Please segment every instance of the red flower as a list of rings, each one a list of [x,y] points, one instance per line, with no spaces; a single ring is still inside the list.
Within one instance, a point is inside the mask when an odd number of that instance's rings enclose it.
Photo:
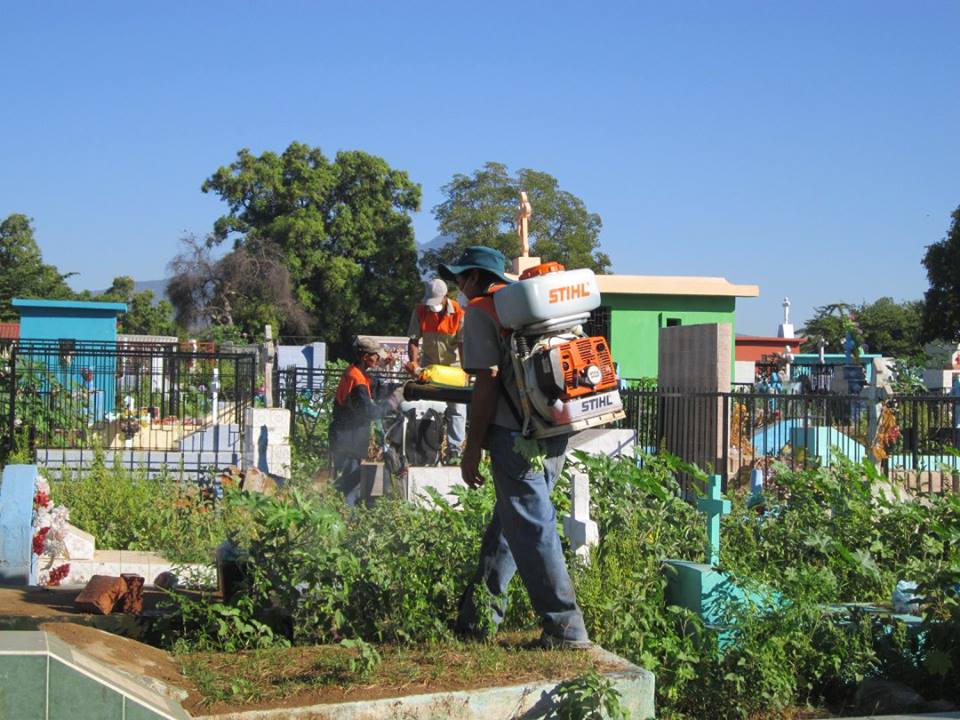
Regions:
[[[64,564],[51,570],[49,577],[48,584],[49,587],[53,587],[58,586],[63,579],[69,574],[70,568],[70,564]]]
[[[34,501],[34,509],[42,507],[47,507],[50,503],[50,499],[48,493],[42,490],[38,490],[35,494]]]
[[[39,556],[43,554],[45,543],[45,538],[50,529],[48,526],[37,531],[33,538],[32,545],[33,553]]]

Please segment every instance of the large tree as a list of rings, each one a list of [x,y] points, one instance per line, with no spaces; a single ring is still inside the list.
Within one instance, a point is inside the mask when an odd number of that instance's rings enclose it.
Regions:
[[[917,301],[895,302],[891,297],[882,297],[873,302],[856,305],[840,303],[815,308],[814,315],[801,329],[801,333],[808,338],[803,350],[816,352],[818,338],[823,336],[828,350],[842,353],[842,342],[849,331],[857,342],[870,352],[898,358],[911,358],[919,356],[923,350],[920,336],[923,302]]]
[[[571,268],[587,267],[603,274],[610,269],[610,258],[599,250],[599,235],[602,224],[600,216],[589,212],[581,199],[567,191],[560,189],[557,179],[547,173],[523,168],[511,177],[506,166],[499,163],[489,162],[471,175],[458,174],[442,188],[447,198],[433,209],[440,233],[451,238],[451,242],[439,249],[426,252],[420,263],[425,272],[433,272],[439,262],[451,262],[468,245],[484,245],[500,249],[508,259],[514,257],[521,251],[516,230],[516,217],[520,191],[526,191],[533,210],[529,225],[531,254],[546,260],[557,261]]]
[[[128,276],[116,276],[109,289],[91,298],[99,301],[127,303],[127,312],[120,315],[118,332],[129,334],[170,336],[177,335],[177,329],[173,319],[173,308],[165,298],[155,302],[154,293],[150,290],[136,292],[134,280]]]
[[[299,335],[309,330],[308,318],[294,296],[289,272],[284,255],[276,246],[253,239],[247,241],[221,257],[214,257],[212,243],[190,235],[181,239],[183,250],[168,264],[172,276],[166,288],[175,308],[177,323],[190,330],[203,330],[212,326],[221,326],[223,330],[213,334],[221,336],[254,338],[259,336],[267,323]]]
[[[203,191],[218,194],[229,206],[229,213],[215,221],[213,242],[234,238],[236,248],[254,243],[263,248],[275,247],[283,254],[298,302],[310,316],[312,332],[333,346],[334,355],[344,351],[354,334],[402,334],[420,289],[413,229],[410,214],[419,208],[421,188],[410,180],[406,172],[391,168],[384,159],[358,151],[341,151],[331,163],[319,149],[294,142],[280,155],[267,151],[257,157],[244,148],[230,166],[222,167],[202,184]],[[281,327],[283,333],[293,328]]]
[[[960,341],[960,206],[952,214],[952,222],[946,236],[941,240],[928,246],[922,262],[927,272],[929,287],[925,294],[925,305],[923,315],[923,336],[925,340],[942,339],[955,342]]]
[[[72,273],[62,274],[52,265],[44,263],[41,252],[35,240],[31,219],[22,214],[10,214],[0,225],[0,320],[13,320],[19,316],[9,303],[13,297],[48,299],[60,299],[73,297],[73,293],[65,281]]]

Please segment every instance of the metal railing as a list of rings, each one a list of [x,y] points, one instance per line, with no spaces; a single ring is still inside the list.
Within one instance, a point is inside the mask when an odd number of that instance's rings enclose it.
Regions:
[[[335,394],[345,368],[320,369],[299,367],[277,368],[274,373],[274,405],[290,410],[290,435],[293,443],[300,449],[323,457],[329,453],[328,435]],[[401,383],[410,379],[409,374],[377,371],[373,375],[386,383]]]
[[[242,451],[244,411],[253,403],[256,390],[256,358],[253,354],[183,351],[173,346],[126,343],[107,343],[66,340],[20,340],[12,349],[6,377],[0,379],[13,401],[7,402],[5,427],[14,447],[28,448],[42,465],[84,468],[98,452],[109,463],[116,461],[158,472],[163,468],[196,473],[239,461]]]
[[[872,405],[862,396],[826,394],[770,394],[742,391],[727,393],[672,392],[660,389],[622,390],[627,416],[619,425],[636,431],[638,446],[650,454],[666,449],[710,472],[717,472],[737,484],[747,484],[750,471],[759,467],[769,479],[777,462],[795,471],[834,464],[839,455],[859,464],[866,458],[874,460],[886,477],[909,490],[923,493],[960,492],[960,397],[940,394],[895,395]]]
[[[736,485],[745,485],[753,468],[761,469],[770,483],[778,463],[796,471],[831,465],[841,456],[858,463],[872,457],[887,477],[911,491],[926,493],[960,491],[960,398],[941,394],[895,395],[871,407],[863,397],[823,393],[785,394],[760,393],[744,387],[728,393],[683,392],[645,386],[639,381],[625,380],[621,391],[626,417],[616,426],[635,431],[638,446],[647,453],[670,451],[710,472],[717,472]],[[327,434],[336,388],[343,371],[290,368],[275,373],[275,404],[291,409],[291,436],[297,444],[321,453],[328,451]],[[399,382],[409,379],[404,375],[386,374],[384,380]],[[882,423],[878,439],[870,423]]]

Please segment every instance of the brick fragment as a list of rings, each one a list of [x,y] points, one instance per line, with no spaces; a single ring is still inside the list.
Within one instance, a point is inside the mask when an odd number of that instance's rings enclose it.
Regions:
[[[127,584],[121,577],[102,575],[94,575],[76,598],[74,602],[78,609],[88,612],[105,615],[110,614],[119,599],[127,593]]]
[[[126,591],[122,597],[118,600],[114,610],[119,610],[125,613],[130,614],[138,615],[142,612],[143,606],[143,588],[145,580],[142,576],[131,573],[122,573],[121,577],[126,584]]]

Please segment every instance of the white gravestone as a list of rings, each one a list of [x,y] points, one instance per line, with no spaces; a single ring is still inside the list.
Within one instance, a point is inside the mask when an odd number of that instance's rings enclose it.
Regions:
[[[564,517],[562,521],[565,534],[569,541],[576,555],[584,561],[589,559],[590,547],[599,544],[599,535],[597,523],[589,518],[590,500],[589,477],[584,473],[574,471],[571,475],[571,515]]]
[[[290,421],[289,410],[281,408],[247,408],[245,412],[244,443],[242,469],[256,468],[262,472],[289,480],[291,468],[291,455],[289,435]]]

